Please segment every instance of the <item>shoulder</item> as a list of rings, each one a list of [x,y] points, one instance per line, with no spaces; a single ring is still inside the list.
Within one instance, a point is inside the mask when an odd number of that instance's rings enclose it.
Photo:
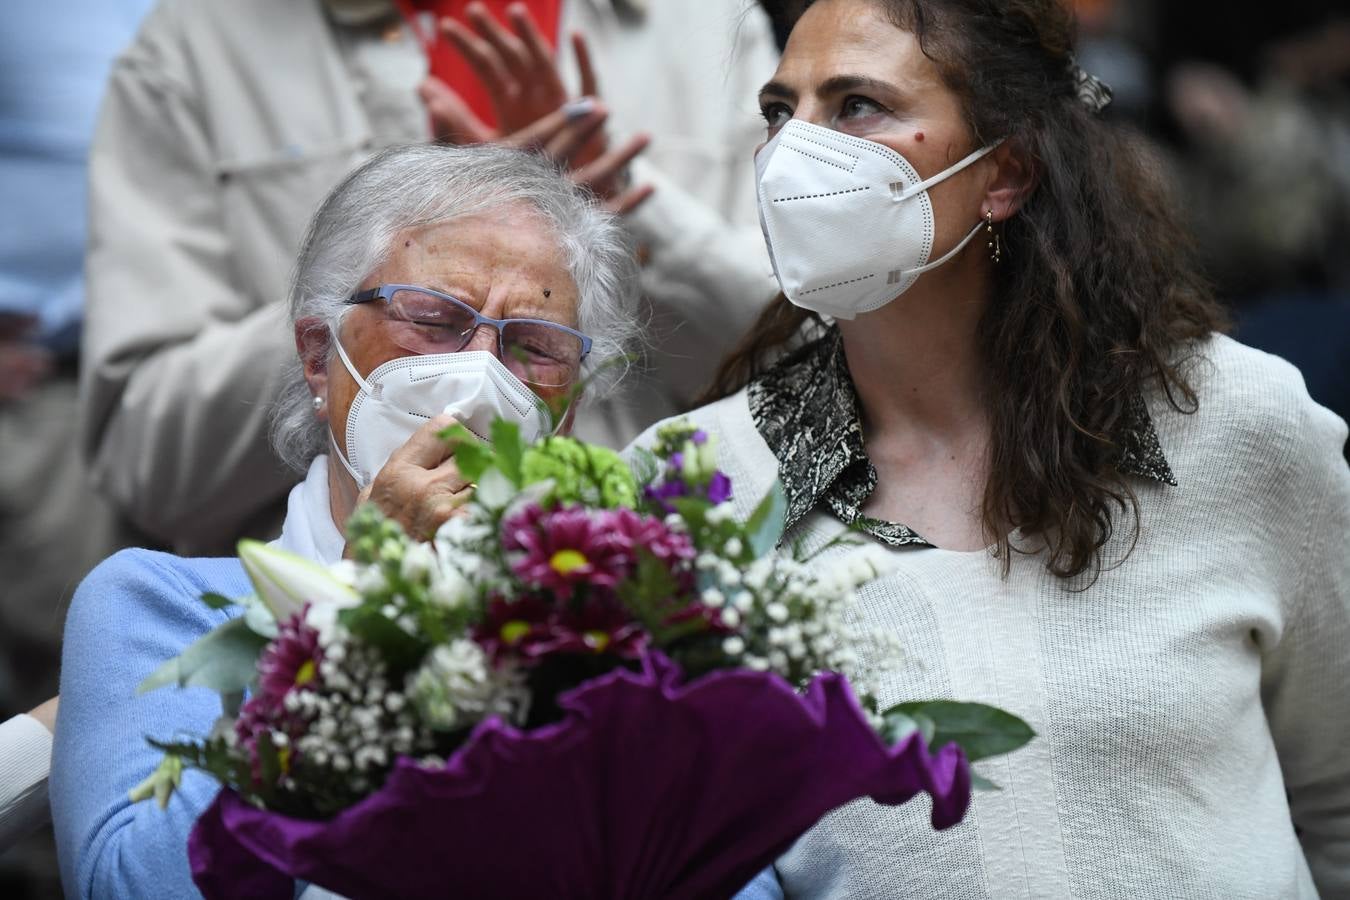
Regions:
[[[275,2],[271,0],[238,0],[223,4],[215,0],[159,0],[143,19],[136,37],[119,58],[114,74],[130,74],[184,91],[201,82],[203,65],[213,69],[218,65],[251,65],[258,61],[258,42],[282,37],[297,41],[297,34],[324,28],[326,22],[319,2]]]
[[[1332,451],[1339,456],[1346,436],[1346,425],[1336,415],[1312,400],[1299,369],[1282,358],[1247,346],[1226,336],[1216,335],[1198,347],[1193,368],[1195,385],[1201,407],[1210,406],[1216,423],[1227,429],[1232,437],[1258,442],[1266,455],[1275,450],[1294,455]]]
[[[626,452],[630,452],[635,448],[649,448],[655,445],[657,431],[671,423],[683,420],[688,421],[716,436],[720,446],[730,442],[739,442],[749,437],[758,435],[751,417],[747,400],[747,392],[744,388],[734,394],[680,415],[666,418],[651,425],[633,440]]]
[[[1197,397],[1195,413],[1178,413],[1162,395],[1151,397],[1150,410],[1166,433],[1162,441],[1170,459],[1178,458],[1184,467],[1192,468],[1192,476],[1208,476],[1227,486],[1272,495],[1311,490],[1344,466],[1345,422],[1311,398],[1299,371],[1287,361],[1218,334],[1192,348],[1188,358],[1182,359],[1182,369]],[[1186,472],[1177,473],[1184,485]]]
[[[224,614],[211,610],[197,600],[207,591],[235,597],[249,592],[249,585],[241,564],[235,558],[184,558],[165,553],[140,549],[129,549],[118,552],[97,566],[82,582],[75,593],[67,625],[67,633],[89,628],[112,631],[144,627],[154,620],[188,626],[195,630],[205,625],[208,629],[224,619]]]
[[[624,452],[629,457],[636,448],[648,449],[656,445],[656,433],[663,425],[685,419],[707,432],[714,439],[719,469],[731,480],[733,508],[743,517],[749,514],[757,502],[779,477],[779,462],[756,427],[749,408],[746,389],[682,415],[665,419],[651,426],[634,440]]]

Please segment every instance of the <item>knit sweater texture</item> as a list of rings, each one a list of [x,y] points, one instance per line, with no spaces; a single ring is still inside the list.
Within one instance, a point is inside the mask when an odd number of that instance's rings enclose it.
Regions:
[[[977,793],[965,821],[939,834],[928,825],[929,803],[921,798],[895,808],[861,799],[826,816],[741,897],[868,898],[1293,898],[1350,896],[1350,575],[1350,472],[1342,455],[1346,424],[1310,399],[1296,370],[1277,359],[1218,336],[1202,345],[1190,374],[1200,409],[1182,415],[1159,396],[1148,397],[1149,411],[1178,485],[1132,480],[1140,504],[1139,535],[1131,553],[1131,522],[1120,519],[1107,549],[1108,568],[1096,579],[1063,580],[1047,572],[1045,553],[1014,554],[1006,578],[991,553],[895,547],[896,571],[859,591],[855,610],[864,622],[900,636],[906,654],[879,691],[881,703],[943,697],[994,704],[1026,718],[1039,735],[1025,749],[975,766],[1003,790]],[[754,427],[744,391],[691,414],[697,424],[717,437],[720,464],[732,480],[738,514],[747,515],[772,482],[778,463]],[[817,507],[786,536],[809,553],[844,531],[838,520]],[[1014,544],[1034,552],[1037,543],[1014,533]],[[822,566],[847,548],[823,552]]]
[[[211,609],[197,599],[207,591],[239,597],[251,589],[239,561],[232,559],[188,559],[146,550],[125,550],[107,559],[82,582],[74,597],[66,625],[61,678],[61,696],[49,789],[63,885],[68,898],[200,897],[192,881],[187,858],[187,834],[220,788],[213,778],[198,771],[185,771],[181,787],[162,811],[153,801],[131,804],[126,792],[153,772],[162,757],[146,740],[206,735],[222,711],[218,695],[205,688],[165,688],[137,695],[136,686],[160,665],[229,617],[228,613]]]

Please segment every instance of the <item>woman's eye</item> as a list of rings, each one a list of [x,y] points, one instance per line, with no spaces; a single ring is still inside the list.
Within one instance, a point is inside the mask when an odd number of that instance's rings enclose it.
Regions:
[[[864,97],[858,96],[851,96],[845,99],[841,111],[842,118],[847,119],[863,118],[885,112],[884,108],[877,103]]]
[[[786,124],[792,117],[792,111],[785,105],[781,103],[769,103],[761,106],[761,113],[767,125],[770,130],[779,128]]]

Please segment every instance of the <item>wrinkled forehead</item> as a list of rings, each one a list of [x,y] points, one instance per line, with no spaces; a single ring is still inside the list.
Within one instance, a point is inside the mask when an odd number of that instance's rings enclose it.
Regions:
[[[559,233],[540,213],[519,205],[497,209],[440,222],[403,229],[395,235],[385,259],[362,283],[363,289],[382,284],[407,284],[420,286],[457,296],[478,309],[493,308],[493,315],[545,318],[569,324],[577,319],[578,292]]]

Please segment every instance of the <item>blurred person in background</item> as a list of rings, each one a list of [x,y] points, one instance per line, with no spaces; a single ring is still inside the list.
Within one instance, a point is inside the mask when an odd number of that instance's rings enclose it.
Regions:
[[[628,217],[648,259],[643,286],[652,302],[655,386],[632,406],[582,412],[578,433],[618,445],[683,399],[670,385],[702,382],[712,361],[774,293],[770,267],[756,236],[751,154],[757,139],[750,95],[777,59],[767,18],[718,1],[560,0],[513,5],[391,0],[246,0],[228,5],[199,0],[161,0],[130,50],[117,63],[92,155],[89,324],[83,346],[82,447],[100,489],[143,530],[185,552],[228,552],[240,535],[274,535],[292,477],[267,445],[267,420],[292,343],[281,323],[285,279],[306,220],[324,194],[352,167],[380,148],[438,137],[454,141],[511,140],[558,109],[571,94],[536,58],[556,53],[565,72],[576,50],[557,36],[578,29],[590,43],[605,101],[571,106],[571,124],[599,137],[574,174]],[[489,83],[478,88],[441,62],[449,34],[465,59],[501,63]],[[614,132],[650,132],[652,164],[621,171],[646,145],[641,137],[606,145],[607,110]],[[435,27],[447,13],[460,22],[458,29]],[[597,79],[585,72],[576,80],[591,88]],[[608,433],[585,427],[588,416]]]
[[[56,891],[55,864],[49,836],[18,843],[47,821],[46,774],[55,702],[44,702],[56,692],[63,610],[76,585],[95,564],[130,538],[118,526],[112,508],[92,490],[77,448],[77,358],[85,304],[84,265],[87,151],[112,60],[131,39],[151,0],[110,0],[65,4],[58,19],[50,5],[26,0],[6,4],[5,26],[0,32],[0,193],[7,209],[0,223],[0,896],[42,896]]]
[[[1233,304],[1239,339],[1291,361],[1302,371],[1312,397],[1344,417],[1350,417],[1350,371],[1343,361],[1350,356],[1350,257],[1344,241],[1350,230],[1350,17],[1319,4],[1297,1],[1230,29],[1203,29],[1191,39],[1162,48],[1164,122],[1176,156],[1176,185],[1184,196],[1207,272]],[[1159,9],[1161,27],[1182,27],[1207,13],[1227,19],[1226,10],[1202,2]]]

